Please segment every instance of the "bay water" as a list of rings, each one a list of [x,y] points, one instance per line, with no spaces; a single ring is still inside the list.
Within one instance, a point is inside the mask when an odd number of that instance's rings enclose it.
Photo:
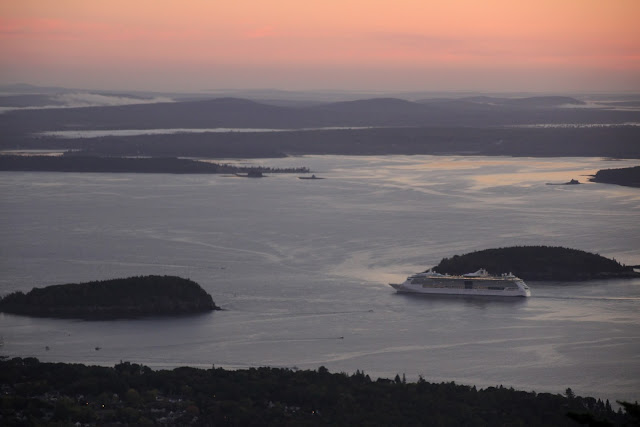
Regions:
[[[597,169],[633,166],[638,161],[591,158],[524,158],[452,156],[387,156],[373,157],[307,156],[245,161],[241,164],[287,167],[307,166],[324,180],[300,180],[293,174],[275,174],[259,179],[214,175],[37,173],[0,172],[0,294],[50,285],[151,274],[183,276],[197,281],[224,310],[196,316],[105,321],[63,320],[0,314],[0,356],[36,357],[42,360],[111,365],[123,360],[159,368],[182,366],[241,368],[266,366],[313,369],[324,366],[334,373],[362,370],[373,378],[406,374],[407,380],[450,381],[482,387],[502,385],[528,391],[560,393],[570,386],[577,394],[634,401],[640,399],[640,280],[605,280],[571,283],[530,282],[532,298],[425,297],[397,294],[389,285],[437,264],[441,258],[486,248],[537,244],[569,247],[595,252],[630,265],[640,265],[640,189],[586,182]],[[583,185],[548,186],[578,178]]]

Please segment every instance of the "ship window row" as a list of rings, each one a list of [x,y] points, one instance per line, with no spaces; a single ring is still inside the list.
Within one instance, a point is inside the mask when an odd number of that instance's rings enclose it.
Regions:
[[[477,280],[473,281],[474,284],[479,283],[489,283],[494,284],[502,282],[503,283],[512,284],[513,282],[509,280],[497,279],[483,279],[481,280]],[[430,278],[419,278],[415,279],[411,279],[410,283],[413,284],[426,284],[435,283],[434,279]],[[466,283],[470,280],[465,280]]]
[[[422,287],[425,288],[451,289],[465,289],[466,287],[460,284],[423,284]],[[510,291],[519,289],[516,287],[508,287],[492,286],[488,286],[476,285],[474,284],[472,288],[466,288],[469,289],[477,289],[500,290],[505,290]]]

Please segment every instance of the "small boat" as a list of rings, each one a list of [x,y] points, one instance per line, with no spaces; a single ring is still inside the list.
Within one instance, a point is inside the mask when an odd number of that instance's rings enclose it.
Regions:
[[[487,296],[512,296],[527,297],[531,295],[530,289],[523,280],[510,273],[497,276],[490,275],[484,268],[475,272],[459,275],[442,274],[431,270],[409,276],[402,284],[389,284],[399,292],[408,293],[434,294]]]
[[[250,171],[246,174],[237,173],[233,174],[238,177],[258,178],[261,178],[266,176],[260,171]]]

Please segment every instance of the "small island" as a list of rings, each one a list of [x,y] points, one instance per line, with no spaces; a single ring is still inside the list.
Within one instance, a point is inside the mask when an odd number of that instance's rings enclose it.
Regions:
[[[578,180],[574,179],[571,179],[570,181],[563,183],[548,183],[545,185],[576,185],[581,184]]]
[[[614,184],[632,187],[640,187],[640,166],[615,169],[609,169],[599,170],[589,181],[600,183]]]
[[[42,288],[35,288],[27,293],[14,292],[0,299],[0,311],[8,313],[42,317],[97,319],[134,318],[144,316],[158,316],[191,314],[207,312],[219,309],[213,301],[211,296],[194,281],[174,276],[160,276],[150,275],[74,284],[53,285]]]
[[[446,274],[464,274],[484,268],[492,274],[512,273],[525,280],[538,281],[581,281],[595,279],[628,278],[640,278],[640,273],[634,271],[633,267],[623,265],[614,259],[609,259],[600,255],[570,248],[543,246],[515,246],[495,249],[487,249],[442,259],[439,264],[432,268],[435,272]]]

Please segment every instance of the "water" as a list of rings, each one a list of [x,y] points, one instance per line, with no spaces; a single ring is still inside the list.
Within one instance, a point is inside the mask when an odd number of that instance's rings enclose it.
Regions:
[[[324,131],[339,130],[353,130],[374,129],[377,127],[345,127],[336,126],[332,127],[296,128],[183,128],[165,128],[143,129],[118,129],[96,130],[76,130],[50,131],[37,133],[36,136],[51,137],[65,139],[82,139],[99,138],[109,136],[120,137],[150,135],[184,134],[199,133],[259,133],[282,132]],[[506,127],[521,128],[591,128],[636,127],[640,126],[639,122],[626,122],[622,123],[546,123],[522,125],[512,125]]]
[[[395,293],[388,284],[436,264],[442,257],[485,248],[524,244],[560,245],[597,252],[631,265],[640,265],[640,189],[592,183],[575,186],[546,186],[545,182],[564,182],[606,168],[632,166],[638,162],[582,158],[540,159],[523,158],[404,156],[378,157],[313,156],[248,162],[273,167],[309,166],[324,181],[299,180],[293,175],[276,175],[258,180],[210,175],[0,173],[0,294],[54,284],[150,274],[171,274],[191,278],[201,284],[225,310],[198,316],[96,322],[31,318],[0,313],[1,355],[34,356],[44,360],[111,365],[124,360],[161,368],[183,365],[236,368],[267,365],[315,369],[322,365],[334,372],[362,370],[374,378],[406,373],[407,378],[458,382],[483,387],[501,384],[529,391],[561,393],[569,386],[580,395],[635,401],[640,397],[640,280],[618,280],[577,283],[529,283],[533,296],[527,299],[508,299],[408,296]]]
[[[625,122],[621,123],[546,123],[536,124],[514,125],[509,127],[524,128],[569,128],[573,129],[578,128],[602,128],[625,127],[636,127],[640,126],[640,123],[636,122]],[[638,109],[633,109],[634,112]]]

